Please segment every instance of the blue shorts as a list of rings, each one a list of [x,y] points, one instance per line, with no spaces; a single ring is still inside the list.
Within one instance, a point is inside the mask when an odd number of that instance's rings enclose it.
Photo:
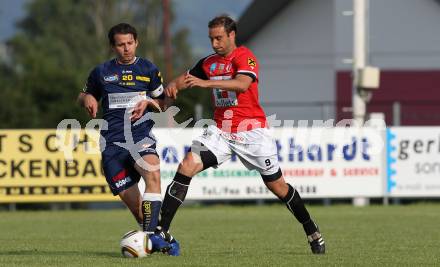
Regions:
[[[134,166],[135,165],[135,161],[128,150],[117,145],[112,144],[108,144],[105,149],[102,153],[102,163],[105,176],[108,184],[113,194],[113,195],[117,195],[121,192],[125,190],[138,183],[140,179],[140,174],[136,170]],[[138,153],[142,156],[149,154],[158,155],[156,151],[156,144],[151,145],[149,148]]]

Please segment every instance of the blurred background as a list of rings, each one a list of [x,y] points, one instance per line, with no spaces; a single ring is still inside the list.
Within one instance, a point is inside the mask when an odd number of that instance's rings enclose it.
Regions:
[[[440,177],[440,0],[90,0],[0,0],[0,266],[128,266],[145,263],[155,266],[292,266],[383,266],[439,266]],[[203,171],[192,180],[185,203],[190,205],[179,210],[172,227],[172,233],[181,242],[183,255],[176,259],[157,253],[144,261],[121,261],[119,241],[124,232],[139,227],[118,197],[113,197],[102,173],[101,153],[89,153],[98,142],[92,133],[72,131],[68,144],[74,159],[68,162],[57,144],[57,124],[64,119],[78,119],[83,130],[90,119],[75,101],[90,72],[98,64],[113,57],[107,41],[107,30],[116,23],[127,22],[135,26],[139,34],[138,56],[146,57],[159,66],[166,83],[211,52],[207,24],[212,17],[227,12],[238,21],[237,43],[250,47],[259,60],[259,97],[267,116],[274,115],[282,123],[274,131],[280,165],[286,180],[300,193],[324,234],[329,253],[323,257],[312,257],[301,228],[285,208],[264,185],[258,172],[244,168],[236,156],[218,168]],[[162,195],[173,178],[179,163],[189,148],[194,134],[199,135],[201,129],[169,129],[169,117],[152,130],[158,139],[157,151],[160,157]],[[212,118],[210,91],[186,90],[180,94],[176,104],[180,109],[175,118],[179,123],[189,119]],[[329,127],[342,120],[352,118],[361,123],[371,118],[383,120],[387,127]],[[315,120],[335,120],[325,127],[312,127]],[[309,127],[296,127],[301,119]]]
[[[206,23],[213,17],[222,13],[227,13],[237,19],[251,2],[250,0],[205,1],[199,0],[181,1],[135,0],[120,1],[114,0],[90,1],[65,0],[61,1],[45,0],[20,0],[11,2],[4,0],[0,0],[0,81],[2,93],[0,112],[1,128],[55,128],[63,118],[78,118],[82,124],[90,119],[75,103],[77,95],[82,89],[89,73],[97,64],[113,57],[108,44],[107,33],[111,26],[120,22],[127,22],[135,26],[139,33],[140,46],[137,51],[138,56],[146,57],[160,67],[166,82],[190,67],[201,57],[211,53]],[[205,116],[209,117],[211,109],[209,92],[190,92],[179,98],[177,105],[182,109],[176,117],[181,120],[192,116],[195,102],[204,105]]]
[[[79,118],[82,123],[88,119],[74,101],[90,70],[97,64],[111,57],[106,38],[109,27],[117,22],[126,21],[136,26],[140,33],[140,45],[137,55],[149,58],[159,66],[167,81],[192,65],[198,58],[211,53],[206,24],[215,15],[227,13],[239,21],[238,42],[251,48],[259,58],[261,70],[260,99],[268,115],[276,114],[279,119],[300,120],[352,118],[353,25],[353,0],[312,1],[296,0],[282,0],[273,2],[244,0],[208,1],[197,0],[179,1],[139,0],[115,1],[110,0],[92,1],[68,0],[61,1],[41,0],[19,0],[11,2],[0,0],[0,81],[2,92],[0,108],[1,128],[54,128],[62,118]],[[388,125],[438,125],[440,121],[439,93],[440,77],[440,35],[439,20],[440,2],[435,0],[412,1],[408,0],[370,0],[367,8],[366,27],[366,51],[368,63],[380,69],[380,86],[368,97],[367,113],[383,113]],[[208,92],[192,91],[182,95],[176,105],[182,109],[177,116],[178,120],[196,116],[210,117],[212,111]],[[195,115],[195,105],[200,110]]]

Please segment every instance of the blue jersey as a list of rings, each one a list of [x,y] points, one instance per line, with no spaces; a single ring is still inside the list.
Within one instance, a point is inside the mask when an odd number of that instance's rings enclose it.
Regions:
[[[164,90],[162,84],[162,79],[158,68],[148,60],[137,57],[133,63],[127,65],[119,64],[116,59],[111,60],[99,65],[92,70],[85,85],[84,92],[92,95],[99,101],[101,100],[103,111],[103,119],[107,121],[108,125],[108,130],[102,130],[101,134],[105,139],[107,143],[112,142],[125,142],[124,129],[124,117],[128,120],[127,111],[133,108],[137,100],[150,98],[157,99],[164,99]],[[150,119],[134,127],[132,123],[127,121],[131,126],[131,133],[135,143],[150,135],[150,131],[154,124]]]

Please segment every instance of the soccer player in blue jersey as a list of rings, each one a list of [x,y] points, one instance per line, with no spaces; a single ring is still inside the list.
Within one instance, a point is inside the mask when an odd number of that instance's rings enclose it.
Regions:
[[[101,130],[101,136],[105,141],[105,148],[101,147],[103,167],[106,179],[114,195],[118,195],[126,205],[153,242],[153,250],[165,252],[171,248],[169,243],[153,234],[157,225],[162,201],[161,196],[159,158],[156,149],[156,141],[154,136],[151,132],[154,122],[150,120],[144,120],[143,115],[152,109],[164,108],[164,92],[161,75],[158,69],[154,64],[147,60],[136,56],[136,50],[138,43],[136,29],[128,24],[122,23],[114,26],[109,30],[108,37],[111,48],[116,57],[97,66],[90,73],[83,91],[78,95],[78,100],[92,118],[95,118],[98,110],[98,102],[101,101],[103,112],[103,118],[108,125]],[[146,186],[145,192],[141,194],[137,185],[141,176],[144,178]],[[117,144],[130,144],[125,147]]]

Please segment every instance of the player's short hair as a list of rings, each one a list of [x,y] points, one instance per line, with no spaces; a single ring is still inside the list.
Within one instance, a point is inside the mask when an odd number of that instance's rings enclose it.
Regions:
[[[137,32],[135,28],[129,24],[127,23],[119,23],[111,28],[108,33],[108,37],[110,45],[114,46],[115,45],[115,41],[114,36],[117,34],[132,34],[135,41],[136,39],[137,41]]]
[[[220,26],[223,26],[227,34],[228,34],[233,31],[236,33],[237,33],[237,25],[235,21],[228,15],[226,14],[222,14],[212,19],[208,24],[208,28],[212,28]]]

